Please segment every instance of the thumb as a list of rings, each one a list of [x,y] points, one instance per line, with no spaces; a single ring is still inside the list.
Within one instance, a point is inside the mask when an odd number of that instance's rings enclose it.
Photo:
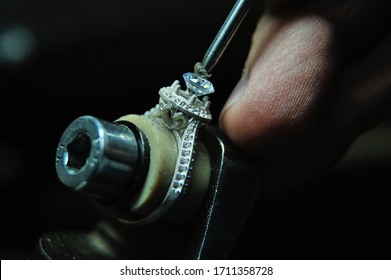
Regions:
[[[252,44],[242,77],[224,107],[220,116],[220,126],[234,143],[245,151],[256,155],[276,153],[298,141],[301,135],[314,125],[321,115],[323,98],[327,98],[323,90],[330,78],[330,74],[333,67],[332,47],[333,39],[331,27],[328,22],[318,16],[312,15],[278,16],[267,12],[261,19],[253,36]]]

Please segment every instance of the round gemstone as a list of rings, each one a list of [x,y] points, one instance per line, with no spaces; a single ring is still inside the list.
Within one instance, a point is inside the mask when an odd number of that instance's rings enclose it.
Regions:
[[[183,76],[184,79],[187,87],[189,91],[197,96],[201,96],[210,94],[214,92],[214,88],[212,83],[205,79],[201,77],[197,76],[193,73],[185,73]]]

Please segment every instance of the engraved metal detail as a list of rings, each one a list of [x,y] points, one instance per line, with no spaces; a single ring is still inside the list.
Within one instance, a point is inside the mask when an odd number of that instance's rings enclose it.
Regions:
[[[176,109],[189,116],[200,120],[205,122],[209,122],[212,120],[212,116],[209,110],[210,102],[205,98],[207,100],[202,100],[198,99],[196,95],[194,95],[188,90],[184,91],[180,89],[179,81],[175,81],[170,87],[163,87],[159,92],[160,98],[161,96],[160,102],[161,108],[165,108]]]
[[[188,125],[183,134],[182,139],[182,144],[178,152],[178,157],[175,170],[175,174],[171,183],[171,187],[173,192],[177,194],[181,193],[184,194],[189,184],[191,177],[191,173],[193,166],[194,156],[196,145],[196,138],[199,126],[199,120],[191,120]]]
[[[161,88],[159,92],[159,104],[144,114],[144,116],[160,123],[164,123],[173,133],[177,139],[178,156],[173,176],[167,192],[159,207],[146,217],[133,221],[123,221],[129,224],[139,224],[151,222],[162,216],[177,200],[180,196],[184,195],[189,185],[191,179],[197,143],[197,134],[200,126],[212,120],[211,112],[209,111],[210,103],[207,97],[188,89],[182,91],[179,81],[175,81],[171,86]],[[205,84],[209,87],[213,89],[213,85],[203,77],[201,86]],[[192,77],[196,74],[192,74]]]

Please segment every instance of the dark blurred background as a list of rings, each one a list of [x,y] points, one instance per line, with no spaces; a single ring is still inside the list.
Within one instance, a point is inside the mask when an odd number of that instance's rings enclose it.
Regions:
[[[67,229],[81,230],[90,228],[100,215],[88,198],[71,192],[58,182],[54,167],[54,157],[58,141],[68,124],[80,115],[93,115],[110,121],[129,113],[140,114],[154,106],[158,100],[157,90],[181,78],[184,72],[192,71],[194,63],[201,60],[205,51],[235,2],[234,0],[204,0],[194,1],[172,0],[103,0],[53,1],[1,0],[0,5],[0,150],[1,230],[0,249],[2,258],[28,258],[40,235],[48,231]],[[337,168],[290,194],[262,194],[245,229],[230,258],[281,259],[365,259],[388,258],[391,247],[389,225],[390,203],[391,138],[389,122],[361,141]],[[216,119],[223,104],[239,78],[250,43],[252,32],[263,8],[260,1],[256,1],[220,64],[214,69],[213,82],[217,91],[212,98],[212,110]]]

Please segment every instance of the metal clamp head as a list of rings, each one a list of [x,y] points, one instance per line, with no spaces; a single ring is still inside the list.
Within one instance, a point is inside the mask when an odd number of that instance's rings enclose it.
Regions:
[[[139,151],[138,142],[134,134],[130,128],[125,125],[107,122],[103,121],[91,116],[81,116],[70,124],[61,137],[56,154],[56,169],[60,180],[66,185],[78,191],[87,192],[95,197],[108,199],[116,197],[128,189],[131,181],[137,170],[139,163]]]

